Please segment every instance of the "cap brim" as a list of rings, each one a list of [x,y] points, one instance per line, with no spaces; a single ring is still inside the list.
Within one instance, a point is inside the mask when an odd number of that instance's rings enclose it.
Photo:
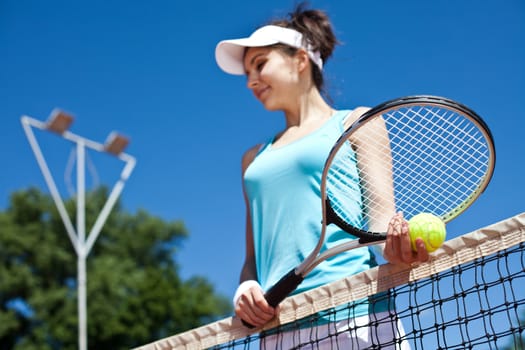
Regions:
[[[245,72],[243,61],[244,57],[244,52],[247,47],[260,47],[272,45],[278,42],[274,40],[255,40],[252,38],[243,38],[241,39],[225,40],[220,42],[216,47],[215,54],[216,61],[220,68],[227,73],[235,75],[243,75]]]

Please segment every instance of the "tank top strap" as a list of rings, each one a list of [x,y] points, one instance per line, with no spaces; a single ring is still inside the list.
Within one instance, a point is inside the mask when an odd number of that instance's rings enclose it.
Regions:
[[[345,129],[344,125],[347,119],[351,114],[353,110],[344,109],[346,110],[336,110],[332,117],[320,128],[330,127],[333,128],[335,127],[339,133],[342,133]],[[275,141],[276,137],[275,135],[268,138],[265,142],[261,143],[256,155],[256,157],[263,153],[268,149],[272,147],[272,146]]]

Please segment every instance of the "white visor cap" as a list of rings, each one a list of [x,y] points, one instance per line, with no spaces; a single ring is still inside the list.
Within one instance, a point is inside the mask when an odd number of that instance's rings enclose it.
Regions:
[[[216,61],[219,67],[227,73],[235,75],[243,75],[245,72],[243,61],[244,57],[244,52],[247,47],[263,47],[281,43],[296,48],[303,48],[315,64],[322,70],[323,63],[319,51],[313,51],[310,45],[303,40],[303,35],[299,32],[293,29],[272,25],[267,25],[258,29],[247,38],[224,40],[218,43],[216,47],[215,54]]]

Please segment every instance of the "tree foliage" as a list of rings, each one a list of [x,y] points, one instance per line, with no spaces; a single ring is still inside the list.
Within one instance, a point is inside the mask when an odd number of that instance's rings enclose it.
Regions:
[[[182,240],[189,234],[181,221],[166,222],[141,210],[132,215],[123,211],[117,203],[105,224],[87,260],[88,349],[129,349],[197,326],[223,316],[230,311],[229,304],[224,297],[217,295],[209,282],[200,276],[181,280],[174,258]],[[12,193],[9,207],[0,214],[0,349],[76,349],[78,345],[77,279],[77,257],[60,218],[50,197],[35,188]],[[86,195],[86,232],[93,225],[107,197],[107,189],[100,188]],[[71,198],[66,204],[70,217],[75,219],[75,199]]]

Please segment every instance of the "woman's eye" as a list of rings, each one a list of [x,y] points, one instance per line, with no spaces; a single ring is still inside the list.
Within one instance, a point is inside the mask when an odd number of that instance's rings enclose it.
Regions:
[[[264,66],[265,62],[266,61],[262,61],[256,64],[256,69],[259,71],[261,71]]]

